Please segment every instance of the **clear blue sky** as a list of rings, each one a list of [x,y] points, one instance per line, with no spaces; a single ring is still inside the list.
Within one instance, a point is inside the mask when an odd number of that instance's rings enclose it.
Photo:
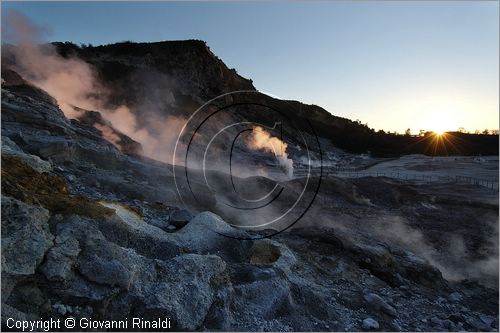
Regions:
[[[51,27],[50,41],[102,44],[126,40],[149,41],[188,39],[202,39],[230,67],[234,67],[241,75],[253,79],[257,89],[288,99],[293,99],[322,106],[333,114],[360,120],[377,129],[404,131],[408,126],[414,133],[421,129],[454,130],[461,126],[470,129],[499,128],[499,2],[433,2],[429,1],[333,2],[315,2],[160,2],[9,2],[2,2],[2,10],[15,9],[25,14],[39,24]]]

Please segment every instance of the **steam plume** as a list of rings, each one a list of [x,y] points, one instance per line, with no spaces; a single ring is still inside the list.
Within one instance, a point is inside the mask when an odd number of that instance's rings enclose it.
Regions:
[[[158,116],[145,127],[138,126],[136,117],[127,105],[121,105],[115,108],[108,108],[106,103],[109,92],[98,80],[93,69],[89,64],[74,56],[66,58],[59,55],[52,44],[41,44],[49,30],[30,21],[28,17],[14,10],[9,10],[4,17],[2,27],[3,39],[17,45],[13,50],[16,61],[15,69],[28,81],[44,90],[56,99],[61,109],[67,117],[77,119],[82,114],[72,106],[84,109],[99,111],[105,120],[109,121],[113,127],[125,134],[142,145],[144,154],[149,157],[163,161],[171,161],[171,153],[165,147],[173,146],[175,131],[180,128],[179,124],[182,120],[175,117],[162,117]],[[113,131],[108,128],[96,126],[105,138],[120,149],[119,141]],[[150,126],[156,127],[161,126],[161,131]]]
[[[277,157],[279,164],[286,172],[289,177],[293,177],[293,161],[289,159],[286,150],[289,145],[278,138],[273,136],[268,132],[259,126],[255,126],[252,132],[252,135],[248,143],[249,148],[256,150],[262,150],[273,154]]]

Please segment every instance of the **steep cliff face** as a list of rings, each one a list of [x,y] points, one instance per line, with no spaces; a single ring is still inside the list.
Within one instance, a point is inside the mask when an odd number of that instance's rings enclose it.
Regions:
[[[244,78],[237,74],[236,69],[230,69],[214,54],[210,50],[205,42],[196,40],[170,41],[152,43],[136,43],[126,42],[103,46],[79,48],[72,44],[55,43],[58,52],[65,57],[75,55],[92,65],[97,71],[99,80],[110,89],[110,98],[109,103],[118,105],[123,104],[140,111],[144,106],[157,108],[156,112],[175,114],[185,114],[193,111],[203,103],[215,97],[225,93],[240,90],[255,90],[251,80]]]
[[[106,102],[110,108],[122,105],[128,106],[137,117],[138,122],[142,124],[145,117],[154,115],[188,117],[203,104],[223,94],[238,91],[257,91],[250,80],[242,77],[233,69],[229,69],[209,48],[205,42],[196,40],[172,41],[150,43],[135,43],[127,42],[94,47],[79,47],[70,43],[55,43],[57,52],[65,58],[77,57],[92,65],[98,79],[107,89]],[[282,112],[284,117],[291,119],[298,123],[310,122],[320,135],[328,139],[331,132],[324,127],[362,129],[360,125],[343,118],[336,117],[320,107],[313,105],[308,105],[295,101],[285,101],[269,98],[266,103],[271,103],[274,107]],[[260,113],[258,119],[271,124],[277,120],[267,112],[255,108],[254,113]],[[297,136],[296,132],[289,128],[284,128],[289,136]],[[245,121],[249,118],[241,115],[235,116],[233,120]],[[260,104],[262,99],[258,98],[253,101]]]

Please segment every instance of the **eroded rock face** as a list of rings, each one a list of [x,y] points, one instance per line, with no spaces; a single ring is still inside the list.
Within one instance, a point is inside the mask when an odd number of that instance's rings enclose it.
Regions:
[[[2,154],[19,158],[31,167],[31,168],[40,173],[49,172],[52,170],[52,166],[50,162],[46,161],[35,155],[27,154],[22,151],[14,142],[7,137],[2,137]]]
[[[143,151],[141,145],[123,133],[113,127],[113,125],[108,121],[106,121],[98,111],[87,110],[74,106],[73,108],[78,115],[77,118],[80,123],[96,128],[101,131],[105,137],[114,137],[114,140],[111,142],[125,154],[132,155],[141,155]]]

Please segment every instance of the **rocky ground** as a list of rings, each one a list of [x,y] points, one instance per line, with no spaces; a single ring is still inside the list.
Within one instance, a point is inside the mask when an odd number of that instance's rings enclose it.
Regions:
[[[498,331],[498,193],[476,186],[447,183],[431,184],[414,184],[387,178],[342,179],[330,176],[323,179],[314,205],[294,227],[271,238],[251,240],[269,231],[254,231],[232,228],[235,217],[215,205],[222,198],[207,193],[203,205],[184,210],[177,196],[170,166],[147,158],[124,154],[103,138],[100,131],[81,121],[67,119],[50,96],[22,81],[11,80],[2,85],[2,330],[8,317],[23,319],[82,317],[113,320],[134,317],[151,318],[170,317],[175,330],[300,331]],[[293,189],[298,180],[283,183]],[[216,214],[204,210],[211,206]]]

